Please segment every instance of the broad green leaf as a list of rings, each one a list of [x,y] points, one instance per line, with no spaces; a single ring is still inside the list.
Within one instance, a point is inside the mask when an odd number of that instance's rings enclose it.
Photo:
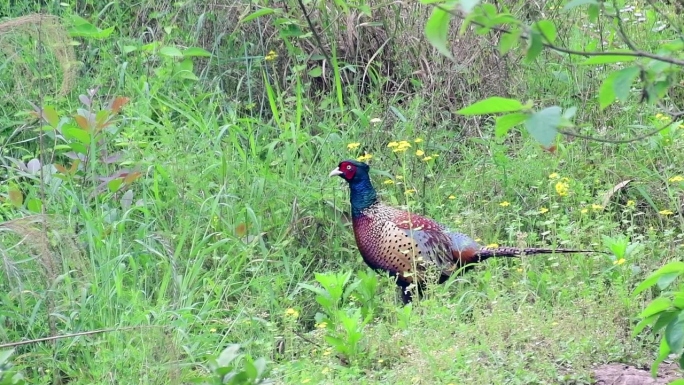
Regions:
[[[672,353],[679,354],[684,347],[684,312],[680,312],[680,316],[670,322],[665,329],[665,338],[667,342]]]
[[[616,96],[620,101],[626,101],[628,97],[631,86],[634,81],[639,75],[641,71],[639,67],[633,66],[618,71],[613,83],[613,89]]]
[[[538,31],[532,30],[529,37],[529,43],[526,55],[525,61],[530,62],[534,61],[539,54],[540,54],[543,49],[543,40],[541,36]]]
[[[548,148],[553,144],[558,133],[557,128],[561,120],[561,108],[558,106],[552,106],[533,114],[530,118],[525,121],[525,125],[528,131],[540,144],[546,148]]]
[[[457,111],[457,114],[468,116],[508,112],[516,112],[525,108],[519,100],[499,97],[491,97],[474,103]]]
[[[632,338],[636,337],[646,326],[650,325],[654,322],[658,320],[660,316],[661,315],[657,314],[643,319],[636,325],[634,330],[632,333]]]
[[[613,72],[604,80],[599,90],[599,95],[598,95],[600,107],[602,109],[604,109],[614,102],[616,98],[614,86],[615,79],[619,72]]]
[[[638,294],[642,291],[654,285],[658,282],[659,277],[663,275],[676,272],[681,275],[684,274],[684,262],[680,261],[673,261],[663,266],[653,273],[642,282],[634,291],[634,295]]]
[[[676,310],[670,310],[657,314],[651,317],[657,317],[657,321],[653,325],[651,334],[655,334],[656,333],[669,324],[676,318],[680,315],[680,311]]]
[[[62,126],[62,133],[66,139],[75,140],[85,145],[89,145],[91,140],[91,136],[89,132],[69,125]]]
[[[107,185],[109,189],[111,192],[115,192],[118,191],[118,190],[123,183],[123,179],[121,178],[115,178],[107,183]]]
[[[43,108],[43,113],[46,120],[53,128],[57,128],[57,127],[59,123],[59,117],[54,107],[50,106],[47,106]]]
[[[501,36],[499,40],[499,44],[498,46],[499,50],[502,55],[506,54],[519,40],[522,31],[519,29],[515,29],[510,33],[506,33]]]
[[[669,309],[671,305],[670,299],[662,297],[660,297],[653,300],[639,315],[639,317],[644,318],[649,317],[652,315],[660,313],[665,311]]]
[[[267,15],[272,14],[276,11],[275,10],[271,8],[262,8],[248,15],[242,19],[242,22],[248,22],[259,17]]]
[[[660,290],[663,290],[667,288],[680,274],[679,272],[670,272],[672,273],[667,273],[660,276],[658,280],[657,285]]]
[[[182,57],[183,53],[178,48],[170,46],[164,46],[166,47],[162,47],[159,51],[159,54],[162,55],[169,57]]]
[[[600,9],[599,4],[590,4],[588,11],[589,21],[593,23],[597,21],[599,15]]]
[[[662,338],[660,345],[658,358],[654,362],[651,369],[651,373],[654,378],[656,377],[658,372],[658,368],[661,362],[667,358],[671,351],[666,340],[666,338]]]
[[[606,53],[611,55],[594,56],[590,58],[579,64],[584,65],[590,65],[605,64],[621,62],[630,62],[635,60],[637,56],[621,55],[616,54],[624,51],[612,51]]]
[[[534,28],[540,33],[541,37],[549,43],[553,43],[557,35],[557,31],[556,27],[552,21],[548,20],[540,20],[534,24]]]
[[[183,56],[186,57],[210,57],[211,53],[206,50],[202,48],[196,47],[190,47],[182,51]]]
[[[582,5],[589,4],[598,5],[598,2],[595,0],[572,0],[564,6],[563,10],[566,11],[570,10],[574,8]]]
[[[17,207],[18,208],[22,206],[24,197],[22,192],[20,188],[12,183],[9,188],[9,199],[13,206]]]
[[[312,77],[320,77],[322,74],[322,68],[319,66],[317,66],[308,71],[308,75]]]
[[[674,381],[669,383],[668,385],[684,385],[684,379],[678,379]],[[680,367],[684,368],[684,353],[680,358]]]
[[[432,14],[428,20],[425,27],[425,35],[429,43],[439,51],[443,55],[451,59],[454,59],[450,51],[446,46],[449,27],[449,23],[451,19],[451,14],[439,8],[435,7],[433,10]]]
[[[495,125],[495,135],[497,138],[501,138],[505,136],[511,128],[523,122],[527,119],[529,115],[525,113],[519,112],[517,113],[513,113],[497,117]]]
[[[27,207],[29,211],[36,213],[41,213],[42,209],[42,203],[40,199],[36,198],[31,198],[27,200]]]

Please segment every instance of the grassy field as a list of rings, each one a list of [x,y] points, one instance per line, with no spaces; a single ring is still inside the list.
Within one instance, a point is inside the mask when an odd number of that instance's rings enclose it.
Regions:
[[[31,384],[180,384],[211,381],[212,359],[233,343],[252,358],[265,357],[271,381],[282,384],[591,384],[594,367],[613,361],[647,367],[657,355],[658,343],[650,334],[631,336],[640,309],[658,293],[631,294],[644,277],[667,262],[683,259],[684,126],[678,125],[642,140],[620,145],[562,137],[554,154],[543,150],[529,135],[515,128],[504,138],[495,138],[492,119],[465,119],[454,111],[486,96],[505,95],[540,105],[578,106],[577,132],[613,139],[634,138],[668,120],[654,106],[640,103],[637,88],[628,101],[601,110],[595,97],[600,83],[614,66],[582,67],[578,58],[547,51],[530,64],[516,50],[501,58],[496,53],[496,36],[453,35],[452,49],[460,65],[450,63],[427,44],[421,32],[431,9],[423,5],[372,2],[346,12],[341,6],[307,3],[327,51],[321,52],[296,1],[275,13],[243,21],[260,7],[240,1],[222,4],[149,2],[135,7],[101,1],[48,4],[24,0],[0,6],[3,22],[41,10],[60,19],[27,18],[13,28],[0,28],[3,70],[0,79],[2,171],[0,309],[0,345],[91,331],[102,332],[16,346],[10,360]],[[486,244],[586,248],[608,251],[611,243],[630,240],[630,252],[623,257],[598,254],[555,255],[490,261],[444,285],[431,287],[424,298],[402,308],[391,279],[368,271],[356,248],[350,224],[347,185],[327,175],[342,159],[362,157],[373,167],[372,178],[382,200],[423,213]],[[574,50],[599,41],[620,48],[607,23],[592,25],[580,13],[562,14],[562,2],[549,2],[541,7],[509,3],[519,17],[557,19],[559,39]],[[661,21],[641,3],[619,3],[620,7],[632,5],[627,30],[642,49],[654,50],[673,35],[670,29],[653,32]],[[342,300],[326,307],[310,289],[322,281],[345,278],[361,283]],[[396,154],[387,144],[403,140],[411,142],[411,150]],[[323,323],[323,314],[335,314],[340,324]],[[43,107],[45,120],[38,120],[32,105]]]

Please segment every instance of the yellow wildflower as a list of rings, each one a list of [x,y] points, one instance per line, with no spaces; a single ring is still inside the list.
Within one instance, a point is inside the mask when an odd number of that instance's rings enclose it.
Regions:
[[[498,204],[502,207],[506,207],[510,206],[510,204],[508,201],[504,201]]]
[[[322,329],[327,327],[327,322],[324,321],[316,325],[316,328]]]
[[[354,150],[360,147],[361,143],[357,142],[352,142],[354,143],[349,143],[347,146],[348,150]]]
[[[363,162],[364,162],[373,158],[373,155],[369,154],[365,154],[357,158],[358,161]]]
[[[539,209],[539,213],[543,214],[549,211],[549,209],[545,207],[543,207]]]
[[[400,175],[397,175],[395,178],[395,179],[400,180],[402,180],[404,177]]]
[[[554,172],[555,173],[552,173],[548,176],[550,180],[551,179],[555,179],[559,178],[559,174]]]
[[[278,56],[275,51],[272,50],[263,58],[267,61],[271,61],[275,60]]]
[[[378,361],[378,363],[382,363],[385,361],[382,359],[378,359],[377,363]]]
[[[321,372],[322,374],[326,374],[330,372],[330,368],[326,367],[324,368],[323,368]]]
[[[327,348],[322,354],[325,356],[330,355],[331,353],[331,348]]]
[[[409,148],[411,147],[411,144],[407,141],[399,141],[393,150],[393,152],[404,152]]]
[[[481,242],[482,241],[481,238],[477,238],[473,240],[476,242]]]
[[[569,187],[568,183],[561,181],[557,183],[556,182],[555,189],[558,195],[562,197],[567,196],[569,191]]]
[[[429,161],[433,159],[433,156],[427,156],[423,158],[422,161],[426,161],[425,162]]]
[[[603,206],[596,204],[592,204],[591,208],[596,211],[598,211],[603,210]]]
[[[621,258],[612,262],[614,263],[612,264],[617,265],[621,265],[625,263],[627,261],[623,258]]]
[[[386,179],[388,180],[383,181],[383,184],[390,185],[396,183],[392,180],[390,179]]]
[[[447,198],[450,200],[453,200],[457,198],[453,195],[451,195]]]
[[[672,177],[667,180],[672,183],[680,182],[684,181],[684,177],[680,175],[678,175],[673,177]]]
[[[491,244],[486,245],[486,248],[494,249],[499,247],[499,244],[495,243],[491,243]]]
[[[626,206],[629,207],[634,207],[635,205],[635,201],[633,200],[629,200],[626,202]]]
[[[214,333],[218,330],[215,328],[211,328],[210,331],[210,333]]]
[[[387,147],[389,148],[393,148],[398,146],[399,144],[397,142],[393,141],[389,143],[388,143]]]
[[[658,213],[664,216],[666,216],[674,214],[674,212],[670,210],[665,209],[665,210],[658,211],[660,212]]]
[[[417,150],[416,151],[416,156],[422,156],[424,155],[424,151],[419,149]]]
[[[522,268],[517,268],[516,271],[520,273],[524,271],[523,270]]]
[[[298,318],[299,314],[300,313],[296,310],[292,308],[288,308],[285,312],[286,317],[287,316],[291,316],[293,318]]]
[[[411,195],[415,193],[417,191],[414,189],[408,189],[410,190],[406,190],[405,193],[407,195]]]
[[[423,139],[421,138],[417,138],[413,141],[416,143],[420,143],[423,142]]]
[[[588,213],[588,209],[586,208],[584,208],[580,210],[581,214],[585,214]]]

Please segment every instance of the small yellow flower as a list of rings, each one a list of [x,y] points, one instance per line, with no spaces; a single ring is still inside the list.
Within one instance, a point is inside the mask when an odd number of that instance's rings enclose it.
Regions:
[[[316,325],[316,328],[323,329],[327,327],[327,322],[324,321]]]
[[[522,268],[517,268],[516,271],[520,273],[524,271],[523,270]]]
[[[393,150],[393,152],[404,152],[409,148],[411,147],[411,144],[407,141],[399,141]]]
[[[327,348],[322,354],[325,356],[327,356],[331,354],[331,348]]]
[[[357,142],[352,142],[354,143],[349,143],[347,146],[348,150],[354,150],[360,147],[361,143]]]
[[[614,263],[612,264],[617,265],[621,265],[625,263],[627,261],[623,258],[621,258],[612,262]]]
[[[395,178],[395,179],[400,180],[402,180],[404,177],[400,175],[397,175]]]
[[[423,158],[422,161],[426,161],[425,162],[429,161],[433,159],[433,156],[427,156]]]
[[[457,198],[453,195],[451,195],[447,198],[450,200],[453,200]]]
[[[481,242],[482,241],[481,238],[477,238],[473,240],[476,242]]]
[[[378,359],[377,363],[378,361],[378,363],[382,363],[385,361],[382,359]]]
[[[543,207],[539,209],[539,213],[543,214],[548,212],[549,210],[548,208],[544,207]]]
[[[288,308],[285,312],[286,317],[287,316],[291,316],[293,318],[298,318],[299,314],[300,313],[296,310],[292,308]]]
[[[680,175],[678,175],[673,177],[672,177],[667,180],[672,183],[680,182],[684,181],[684,177]]]
[[[393,141],[389,143],[388,143],[387,147],[390,148],[398,147],[399,144],[397,142]]]
[[[267,61],[271,61],[275,60],[278,56],[275,51],[272,50],[263,58]]]
[[[568,183],[561,181],[555,184],[555,189],[558,195],[562,197],[567,196],[569,191],[569,187]]]
[[[321,372],[322,374],[326,374],[330,372],[330,368],[326,367],[324,368],[323,368]]]
[[[415,193],[417,191],[414,189],[408,189],[410,190],[406,190],[405,193],[407,195],[411,195]]]
[[[598,211],[603,210],[603,206],[596,204],[592,204],[591,207],[594,211]]]
[[[388,180],[383,181],[383,184],[390,185],[396,183],[392,180],[390,179],[386,179]]]
[[[634,207],[635,205],[635,201],[633,200],[628,200],[626,204],[627,207]]]
[[[580,210],[581,214],[587,214],[589,210],[586,208],[584,208]]]
[[[424,151],[419,149],[418,150],[417,149],[415,153],[416,155],[417,156],[422,156],[424,155]]]
[[[495,243],[491,243],[491,244],[486,245],[486,248],[494,249],[499,247],[499,244]]]
[[[413,141],[416,143],[420,143],[423,142],[423,139],[421,138],[417,138]]]
[[[215,328],[211,328],[210,331],[210,333],[214,333],[218,330]]]
[[[555,179],[559,178],[559,174],[554,172],[555,173],[552,173],[548,176],[550,180],[551,179]]]
[[[305,378],[307,379],[304,379],[300,382],[303,384],[309,383],[311,381],[310,378]]]
[[[674,212],[670,210],[665,209],[665,210],[658,211],[660,212],[658,213],[664,216],[666,216],[674,214]]]
[[[504,201],[498,204],[502,207],[506,207],[510,206],[510,204],[508,201]]]
[[[560,323],[556,322],[552,322],[551,326],[552,324],[552,326],[556,326]]]
[[[358,161],[363,162],[367,161],[373,158],[373,155],[369,154],[365,154],[357,158]]]

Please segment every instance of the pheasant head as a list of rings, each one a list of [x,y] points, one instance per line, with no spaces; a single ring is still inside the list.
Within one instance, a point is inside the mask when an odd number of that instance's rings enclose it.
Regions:
[[[353,160],[345,160],[339,163],[338,167],[331,171],[329,176],[339,176],[349,183],[350,191],[350,197],[352,213],[352,217],[354,218],[362,215],[363,211],[372,205],[377,202],[377,195],[375,190],[372,185],[369,174],[370,167],[367,164]]]

